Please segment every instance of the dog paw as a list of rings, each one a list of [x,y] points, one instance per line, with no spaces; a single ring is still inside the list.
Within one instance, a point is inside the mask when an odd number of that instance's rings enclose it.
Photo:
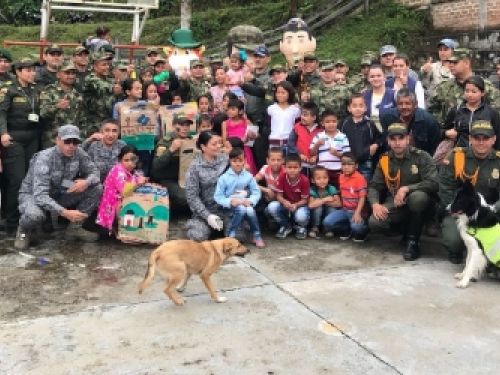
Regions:
[[[456,273],[454,276],[454,278],[458,280],[462,280],[463,276],[463,273]]]
[[[223,303],[227,301],[227,298],[225,297],[218,297],[218,299],[216,299],[216,302],[221,303]]]
[[[181,293],[184,292],[185,288],[185,285],[184,287],[178,286],[180,287],[176,287],[176,290]]]
[[[467,287],[469,283],[468,281],[462,279],[461,281],[456,284],[456,287],[462,289],[468,288]]]
[[[181,299],[177,301],[174,301],[175,305],[179,306],[183,306],[185,303],[186,302],[182,299]]]

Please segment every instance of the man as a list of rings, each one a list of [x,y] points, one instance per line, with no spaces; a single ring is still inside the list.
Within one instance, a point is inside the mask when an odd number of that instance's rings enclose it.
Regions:
[[[340,85],[345,85],[347,84],[347,80],[346,75],[342,72],[336,71],[334,76],[334,80],[335,84]]]
[[[319,113],[322,113],[326,109],[333,110],[337,115],[339,122],[341,122],[347,115],[347,109],[351,95],[351,93],[347,86],[339,84],[335,84],[335,67],[331,61],[326,61],[321,68],[321,83],[311,85],[310,88],[307,92],[303,93],[301,98],[303,102],[307,101],[311,101],[317,104],[319,108]]]
[[[288,74],[286,68],[281,65],[276,64],[269,71],[270,81],[264,82],[263,83],[259,81],[252,75],[246,75],[246,78],[251,78],[251,81],[243,83],[241,86],[244,92],[250,95],[265,99],[265,108],[274,103],[274,96],[277,84],[283,81],[287,80]]]
[[[429,100],[428,111],[437,119],[440,124],[443,124],[445,118],[451,108],[455,107],[463,102],[464,90],[464,81],[468,78],[474,75],[472,68],[472,59],[473,53],[470,49],[464,48],[456,48],[452,56],[448,58],[450,65],[450,70],[455,78],[447,80],[439,85],[434,91]],[[485,94],[484,99],[494,108],[500,112],[500,91],[493,86],[490,81],[484,79],[485,85]]]
[[[11,69],[12,58],[10,52],[5,49],[1,48],[0,49],[0,86],[1,86],[5,83],[10,82],[14,80],[14,76],[10,73]]]
[[[346,78],[349,71],[349,67],[345,61],[343,60],[337,60],[334,65],[336,73],[343,73]]]
[[[74,84],[76,76],[76,68],[72,61],[69,60],[62,63],[58,68],[57,77],[58,81],[54,84],[48,85],[40,94],[40,115],[44,121],[45,127],[42,137],[42,150],[53,146],[59,126],[63,124],[72,124],[78,126],[85,123],[83,118],[84,104],[82,95],[74,88]]]
[[[105,44],[101,46],[98,51],[99,52],[105,53],[106,55],[112,59],[113,59],[115,55],[115,51],[113,46],[110,44]]]
[[[390,78],[394,78],[393,65],[394,59],[396,55],[397,51],[396,47],[392,45],[385,45],[380,48],[379,52],[380,58],[380,63],[384,69],[386,79]],[[410,68],[407,75],[417,81],[419,80],[418,74]]]
[[[126,63],[122,61],[116,61],[112,66],[112,74],[115,80],[115,83],[117,83],[121,84],[125,79],[129,78],[129,65]]]
[[[425,219],[425,212],[430,201],[430,195],[436,193],[438,189],[438,175],[436,167],[430,155],[409,145],[410,141],[406,126],[400,122],[389,125],[387,132],[390,151],[381,156],[368,190],[368,198],[372,205],[372,215],[369,219],[369,225],[372,233],[387,232],[394,230],[397,225],[403,230],[403,240],[405,246],[402,252],[405,260],[410,261],[418,259],[420,255],[419,242]],[[381,197],[384,192],[388,192],[386,201],[381,202]]]
[[[433,93],[436,87],[443,82],[453,78],[453,75],[449,68],[449,63],[448,59],[453,55],[453,50],[457,47],[457,43],[449,38],[444,38],[437,44],[439,59],[439,61],[433,62],[431,57],[421,68],[420,71],[422,84],[426,89],[428,91],[429,95]]]
[[[303,92],[307,92],[312,86],[317,85],[321,83],[321,77],[317,74],[318,64],[318,60],[314,53],[306,53],[303,58],[297,69],[289,74],[289,80],[296,89],[300,97]]]
[[[115,83],[114,79],[110,75],[110,62],[111,58],[101,51],[93,54],[92,63],[92,72],[85,78],[83,88],[83,95],[86,108],[85,119],[86,117],[86,124],[82,126],[82,132],[85,139],[99,130],[103,120],[108,118],[112,112],[113,105],[116,100],[113,90]]]
[[[251,82],[255,79],[261,85],[270,82],[271,78],[270,78],[268,65],[270,60],[269,51],[265,46],[259,46],[253,51],[254,61],[254,70],[245,77],[247,81]],[[245,93],[246,105],[246,113],[250,121],[251,121],[255,124],[260,124],[268,115],[264,113],[267,107],[263,98]]]
[[[186,71],[183,72],[179,80],[180,91],[183,102],[196,102],[199,96],[206,94],[210,94],[210,89],[211,85],[209,81],[205,79],[204,74],[204,65],[202,61],[198,59],[190,60],[190,78]]]
[[[57,80],[56,74],[58,66],[63,60],[63,51],[61,47],[56,44],[52,44],[45,49],[44,59],[45,65],[41,67],[37,74],[35,78],[35,81],[39,86],[41,90],[50,84],[54,84]]]
[[[155,180],[168,189],[171,208],[171,212],[184,211],[188,211],[189,207],[187,203],[185,189],[179,186],[180,149],[182,145],[182,140],[190,138],[189,135],[190,125],[194,122],[184,113],[179,113],[174,115],[173,122],[174,128],[173,137],[167,136],[160,140],[157,144],[152,165],[152,173]]]
[[[455,148],[450,154],[440,171],[439,186],[439,196],[444,207],[450,204],[460,186],[461,181],[468,179],[473,183],[477,192],[481,193],[488,202],[493,204],[498,213],[500,209],[500,201],[494,202],[489,202],[492,191],[496,192],[492,196],[497,195],[500,188],[500,152],[495,151],[493,147],[496,141],[495,133],[491,123],[484,121],[476,121],[471,125],[470,136],[470,146],[466,148]],[[458,264],[462,263],[465,246],[458,232],[455,219],[448,214],[444,218],[441,225],[443,244],[448,252],[448,256],[451,263]]]
[[[148,67],[153,68],[157,59],[161,57],[158,52],[158,51],[155,47],[151,47],[146,50],[145,60],[147,64]]]
[[[426,152],[433,156],[441,139],[441,132],[439,124],[435,118],[424,109],[418,108],[416,95],[411,89],[403,88],[396,93],[396,108],[389,109],[383,113],[380,119],[383,130],[385,133],[390,125],[399,122],[405,124],[410,136],[410,145]]]
[[[316,39],[312,36],[311,31],[306,22],[299,18],[292,18],[285,26],[282,38],[280,42],[280,51],[286,58],[289,68],[292,68],[297,60],[302,60],[303,56],[308,53],[314,53],[316,46]]]
[[[368,78],[369,68],[372,64],[375,59],[375,55],[371,51],[367,51],[363,56],[360,62],[361,68],[361,72],[353,76],[349,80],[348,85],[352,93],[363,93],[370,88],[370,83],[369,85]]]
[[[72,125],[65,125],[59,128],[56,140],[57,145],[38,153],[32,158],[28,172],[22,183],[19,193],[19,209],[21,216],[14,246],[18,250],[24,250],[29,247],[32,231],[37,225],[45,220],[45,212],[54,212],[65,218],[71,222],[66,232],[67,237],[89,242],[95,242],[98,238],[98,234],[86,231],[82,227],[83,221],[93,213],[99,204],[103,189],[99,179],[99,171],[84,150],[78,147],[80,140],[80,133],[78,128]]]
[[[76,76],[74,86],[77,91],[82,92],[83,87],[83,83],[86,76],[90,74],[88,67],[89,61],[89,51],[83,47],[79,45],[73,52],[73,63],[76,69]]]

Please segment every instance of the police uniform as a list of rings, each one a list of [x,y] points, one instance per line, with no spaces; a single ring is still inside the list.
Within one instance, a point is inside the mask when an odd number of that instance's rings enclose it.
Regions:
[[[179,79],[179,90],[182,96],[183,102],[196,102],[201,95],[208,95],[211,97],[210,91],[211,85],[209,81],[203,77],[199,81],[192,78],[183,79]],[[190,61],[190,67],[203,66],[203,63],[198,59]]]
[[[48,70],[46,64],[40,68],[36,75],[35,81],[40,87],[42,89],[49,85],[57,82],[56,71],[52,71]],[[45,54],[56,52],[63,54],[62,48],[56,44],[52,44],[45,50]]]
[[[32,159],[28,173],[22,183],[19,193],[19,210],[21,214],[15,245],[16,249],[26,249],[29,245],[29,234],[32,229],[45,220],[45,211],[56,213],[60,215],[65,208],[74,207],[79,211],[90,216],[95,210],[99,204],[103,190],[99,176],[99,171],[86,152],[78,146],[73,155],[68,157],[62,154],[58,145],[37,153]],[[97,234],[83,230],[81,223],[70,223],[66,235],[87,241],[94,241],[98,238]],[[79,129],[72,125],[66,125],[59,128],[58,137],[62,140],[80,140],[80,135]],[[77,179],[85,179],[87,189],[80,193],[66,193],[66,189],[63,185],[64,180],[73,181]]]
[[[389,209],[388,217],[383,220],[378,220],[372,215],[369,219],[369,225],[372,232],[387,232],[404,223],[407,229],[403,237],[406,241],[406,247],[403,252],[404,260],[416,260],[419,256],[419,250],[418,243],[425,219],[425,211],[430,201],[430,195],[438,191],[438,173],[435,165],[430,155],[424,151],[411,147],[407,147],[402,158],[397,158],[392,150],[382,155],[368,188],[368,198],[371,204],[379,203],[383,192],[388,192],[387,199],[380,203]],[[400,187],[407,187],[409,191],[404,206],[394,207],[394,197]],[[395,135],[408,135],[405,125],[397,123],[388,126],[388,137]]]
[[[482,194],[488,202],[493,191],[500,191],[500,152],[496,151],[492,148],[487,156],[483,159],[476,157],[470,145],[468,148],[456,148],[451,152],[440,171],[439,186],[439,196],[443,205],[446,206],[451,203],[457,190],[460,188],[460,180],[470,179],[475,187],[475,191]],[[442,231],[443,243],[448,252],[450,261],[457,264],[461,263],[465,247],[456,225],[456,220],[449,215],[444,217],[441,227]],[[494,136],[494,130],[490,123],[486,121],[477,121],[472,124],[470,132],[471,136],[478,135],[485,135],[489,137]],[[500,213],[500,200],[493,204]]]
[[[9,72],[7,72],[3,74],[0,74],[0,87],[4,85],[4,84],[8,84],[9,82],[14,80],[16,78]],[[10,52],[2,48],[0,48],[0,59],[5,59],[10,63],[12,63],[12,58]]]
[[[17,79],[5,85],[0,90],[0,135],[9,134],[11,138],[11,144],[7,147],[1,146],[4,182],[2,192],[2,210],[5,215],[8,232],[13,232],[17,226],[19,217],[17,198],[21,183],[28,169],[31,157],[38,151],[41,126],[39,115],[39,91],[35,83],[29,83],[24,88]],[[34,67],[37,63],[29,58],[23,58],[14,65],[16,69]]]

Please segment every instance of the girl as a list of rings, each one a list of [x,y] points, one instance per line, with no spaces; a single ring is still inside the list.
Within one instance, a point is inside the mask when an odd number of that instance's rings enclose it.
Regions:
[[[151,105],[154,109],[158,111],[160,107],[160,97],[158,94],[157,88],[154,82],[148,81],[143,84],[142,99],[148,103],[148,105]],[[160,124],[161,124],[159,117],[159,113],[158,116],[155,128],[155,136],[158,138],[162,138],[162,133]]]
[[[275,94],[274,96],[275,104],[268,107],[267,112],[270,117],[271,128],[271,132],[269,136],[269,145],[274,146],[281,147],[285,156],[287,153],[287,143],[291,132],[294,127],[296,121],[300,116],[301,112],[299,108],[295,105],[296,101],[296,96],[295,91],[291,83],[287,81],[283,81],[277,84]]]
[[[227,112],[227,107],[230,100],[238,99],[236,95],[233,93],[229,91],[228,91],[223,95],[222,106],[222,111],[215,115],[212,120],[213,126],[212,130],[221,136],[222,136],[222,123],[228,119],[226,112]]]
[[[229,137],[239,137],[245,144],[248,140],[254,139],[257,135],[252,132],[247,130],[247,121],[244,115],[244,105],[239,99],[229,101],[227,112],[228,119],[222,123],[222,133],[223,145]],[[250,171],[254,176],[257,172],[253,158],[253,155],[250,147],[246,146],[245,145],[244,150],[246,161],[250,168]]]
[[[370,118],[375,124],[380,132],[382,132],[382,127],[380,121],[380,117],[384,111],[385,111],[396,106],[395,99],[395,92],[391,89],[385,87],[385,76],[383,68],[381,65],[373,65],[369,67],[368,76],[368,82],[372,85],[370,89],[364,92],[365,103],[367,107],[366,116]]]
[[[197,132],[198,134],[204,131],[207,131],[212,130],[212,119],[207,115],[204,114],[200,115],[197,121]]]
[[[198,109],[198,113],[197,117],[198,119],[201,114],[208,115],[208,116],[213,117],[212,105],[210,96],[208,94],[204,94],[199,96],[197,101]]]
[[[500,116],[497,110],[491,107],[484,98],[485,94],[485,84],[483,79],[478,76],[471,76],[464,81],[464,99],[463,103],[451,109],[448,113],[443,128],[443,137],[455,141],[455,146],[462,147],[469,147],[469,133],[471,124],[476,121],[481,120],[489,121],[495,131],[496,139],[494,147],[496,150],[500,150]]]
[[[138,185],[142,185],[146,183],[147,179],[136,169],[138,161],[138,152],[135,147],[127,145],[122,148],[118,156],[119,161],[111,170],[105,180],[104,185],[104,190],[98,211],[96,223],[108,229],[109,233],[111,234],[119,206],[122,199],[126,184]]]
[[[120,120],[120,108],[125,104],[130,104],[144,102],[140,99],[142,99],[142,85],[140,81],[136,79],[128,78],[123,81],[122,86],[122,91],[125,95],[126,99],[122,101],[115,104],[113,108],[113,119]]]
[[[217,67],[214,72],[216,85],[210,88],[210,92],[213,99],[214,105],[214,113],[218,113],[223,112],[222,103],[224,94],[228,91],[228,87],[226,83],[226,77],[227,79],[226,71],[224,67]]]
[[[147,68],[143,68],[140,73],[140,79],[142,83],[153,81],[154,72],[152,68],[148,67]]]
[[[394,90],[396,93],[400,88],[406,87],[410,89],[415,92],[417,99],[418,107],[424,109],[425,109],[425,103],[424,90],[421,82],[414,79],[408,76],[408,74],[410,67],[410,62],[408,56],[404,54],[399,54],[394,57],[393,64],[394,77],[388,78],[386,81],[385,86],[390,89]]]
[[[237,53],[235,53],[230,56],[230,69],[226,72],[227,78],[227,84],[229,85],[229,89],[238,96],[243,96],[243,92],[240,85],[244,83],[244,75],[249,69],[245,66],[245,62],[247,59],[246,53],[244,51],[240,51]]]

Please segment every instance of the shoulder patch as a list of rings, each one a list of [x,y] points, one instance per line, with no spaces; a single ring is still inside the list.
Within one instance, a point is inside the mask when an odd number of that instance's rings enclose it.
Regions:
[[[8,92],[8,88],[6,87],[4,87],[0,89],[0,93],[3,93],[4,94]]]
[[[410,148],[411,152],[418,154],[422,153],[421,152],[421,150],[417,148],[413,147]]]
[[[500,158],[500,151],[496,151],[495,155],[496,155],[497,158]]]
[[[453,150],[453,151],[458,152],[464,152],[464,148],[460,147],[455,147]]]
[[[167,148],[164,146],[159,146],[156,151],[156,156],[160,156],[165,152]]]

